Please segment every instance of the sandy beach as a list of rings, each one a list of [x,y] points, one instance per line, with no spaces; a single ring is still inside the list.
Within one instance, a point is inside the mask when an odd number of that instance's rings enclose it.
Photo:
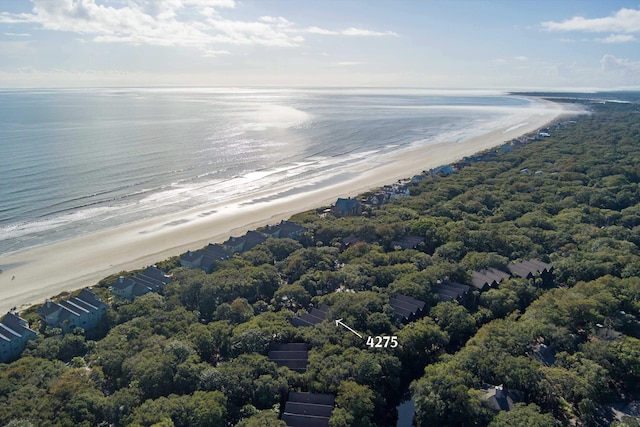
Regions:
[[[295,213],[330,204],[338,197],[354,196],[365,191],[409,177],[436,166],[447,164],[543,127],[567,111],[559,104],[545,102],[547,109],[532,109],[532,115],[521,121],[459,143],[443,141],[419,149],[407,150],[386,158],[381,162],[375,162],[344,172],[353,172],[351,178],[335,184],[309,187],[285,193],[289,188],[276,188],[218,204],[203,206],[172,215],[164,216],[0,257],[0,314],[14,307],[22,308],[38,303],[63,291],[71,291],[97,283],[100,279],[123,270],[138,269],[186,251],[200,248],[210,242],[222,242],[232,235],[237,236],[263,225],[277,223]]]

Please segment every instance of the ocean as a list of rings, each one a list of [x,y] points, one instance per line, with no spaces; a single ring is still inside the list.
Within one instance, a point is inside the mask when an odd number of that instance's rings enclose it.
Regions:
[[[526,120],[532,108],[541,108],[541,104],[525,98],[492,93],[447,91],[374,89],[180,88],[112,88],[106,89],[0,90],[0,255],[198,206],[260,193],[275,186],[299,190],[306,185],[322,186],[340,179],[346,167],[378,160],[393,152],[426,146],[443,140],[462,145],[467,139],[500,127],[517,126]]]

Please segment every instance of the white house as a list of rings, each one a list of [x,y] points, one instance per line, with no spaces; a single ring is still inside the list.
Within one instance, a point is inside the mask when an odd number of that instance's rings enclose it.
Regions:
[[[0,322],[0,363],[4,363],[18,358],[24,349],[28,340],[33,339],[37,336],[36,332],[29,328],[28,323],[14,312],[8,312]]]
[[[100,320],[106,311],[107,307],[91,290],[83,289],[77,296],[56,303],[48,299],[43,306],[39,307],[37,311],[43,321],[49,326],[55,328],[60,328],[64,333],[68,333],[79,327],[88,330],[97,326]]]

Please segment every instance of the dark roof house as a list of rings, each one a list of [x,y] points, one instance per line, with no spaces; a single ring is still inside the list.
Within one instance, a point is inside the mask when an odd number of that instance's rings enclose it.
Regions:
[[[284,366],[292,370],[302,373],[306,371],[308,363],[308,351],[309,345],[305,343],[292,343],[280,344],[272,343],[269,349],[268,356],[269,360],[274,361],[279,366]]]
[[[345,199],[343,198],[338,198],[334,206],[332,206],[331,211],[332,214],[337,217],[356,216],[360,215],[362,212],[362,206],[358,200],[350,198]]]
[[[478,271],[472,271],[472,285],[476,288],[480,290],[486,290],[493,287],[497,287],[502,281],[509,279],[510,275],[508,273],[492,268],[482,270]]]
[[[406,323],[417,319],[423,316],[426,303],[424,302],[405,295],[399,294],[389,299],[389,303],[394,310],[397,317],[404,323]]]
[[[556,357],[556,352],[554,348],[541,343],[534,346],[532,351],[531,356],[537,360],[545,366],[549,367],[555,363]]]
[[[426,242],[424,237],[414,236],[408,235],[410,236],[403,236],[400,240],[391,242],[391,248],[399,248],[402,250],[412,249],[416,249]]]
[[[364,239],[358,237],[353,234],[341,239],[341,243],[344,248],[347,248],[361,242],[364,242]]]
[[[141,272],[132,277],[126,277],[120,276],[118,280],[110,285],[110,289],[113,294],[122,298],[130,300],[150,292],[159,292],[164,286],[172,281],[171,277],[167,276],[160,270],[157,267],[153,266],[147,268]]]
[[[235,252],[245,252],[253,248],[258,245],[264,243],[268,239],[267,235],[257,231],[252,230],[247,232],[244,236],[238,237],[231,237],[226,241],[222,244],[227,248]]]
[[[485,404],[490,408],[496,411],[508,411],[513,409],[516,403],[520,402],[522,400],[521,393],[517,391],[507,389],[502,386],[492,386],[483,390],[484,394]]]
[[[444,165],[429,170],[428,173],[433,176],[437,175],[438,176],[447,176],[451,174],[455,171],[454,167],[450,165]]]
[[[307,313],[303,313],[302,315],[293,317],[291,320],[292,325],[297,327],[300,326],[314,326],[320,323],[326,319],[326,311],[328,307],[324,305],[319,308],[313,308]]]
[[[204,248],[197,251],[189,251],[180,256],[180,262],[181,266],[192,269],[201,268],[207,273],[211,273],[218,262],[229,259],[233,256],[233,252],[219,244],[209,244]]]
[[[330,418],[335,404],[335,396],[327,394],[317,394],[297,392],[290,392],[282,416],[282,420],[290,427],[328,427]]]
[[[470,288],[470,286],[446,280],[445,280],[438,283],[432,287],[432,291],[438,295],[440,301],[450,301],[454,300],[461,301],[465,298]]]
[[[36,338],[37,333],[28,327],[28,323],[14,312],[8,312],[0,322],[0,363],[9,362],[19,357],[26,345],[27,341]]]
[[[531,279],[535,282],[538,278],[544,286],[550,286],[553,282],[553,267],[551,264],[545,263],[536,259],[531,259],[513,263],[507,266],[508,270],[515,276],[527,279]]]
[[[289,221],[283,220],[278,224],[274,226],[270,225],[264,228],[261,232],[273,238],[288,238],[296,240],[306,231],[305,227]]]

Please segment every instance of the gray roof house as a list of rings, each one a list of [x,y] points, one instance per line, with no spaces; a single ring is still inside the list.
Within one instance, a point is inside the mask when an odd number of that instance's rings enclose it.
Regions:
[[[391,242],[391,248],[399,248],[403,250],[412,249],[416,249],[420,246],[424,244],[426,238],[418,236],[414,236],[408,235],[410,236],[403,236],[400,240]]]
[[[308,363],[308,353],[309,345],[306,343],[290,343],[282,344],[272,343],[269,349],[268,359],[275,362],[279,366],[284,366],[292,370],[302,373],[306,371]]]
[[[329,306],[323,305],[318,308],[312,308],[308,313],[304,313],[299,316],[295,316],[290,321],[292,325],[297,327],[302,326],[314,326],[323,322],[326,318],[326,311]]]
[[[505,280],[510,279],[510,274],[493,268],[490,268],[472,272],[472,285],[476,288],[480,290],[486,290],[493,287],[496,287]]]
[[[335,396],[327,394],[317,394],[297,392],[290,392],[283,412],[282,419],[289,427],[328,427],[330,418],[332,414],[335,402]]]
[[[125,277],[121,276],[117,281],[111,284],[110,289],[113,294],[122,298],[130,300],[150,292],[160,292],[164,285],[172,281],[171,277],[166,276],[163,272],[156,267],[152,266],[147,268],[141,272],[132,277]]]
[[[389,304],[394,310],[396,315],[402,323],[407,323],[415,320],[423,316],[426,304],[425,302],[402,294],[399,294],[389,299]]]
[[[432,286],[432,291],[438,295],[440,301],[452,301],[454,300],[462,302],[465,298],[470,288],[470,286],[447,280],[443,280]]]
[[[520,402],[522,400],[521,393],[517,391],[506,389],[502,385],[498,386],[492,386],[483,390],[485,402],[486,406],[496,411],[508,411],[513,409],[516,403]]]
[[[380,206],[388,202],[389,198],[389,194],[382,192],[376,192],[378,193],[372,194],[362,200],[363,203],[369,206]]]
[[[356,245],[357,243],[364,242],[364,239],[358,237],[353,234],[350,234],[350,235],[346,237],[341,240],[341,244],[343,248],[347,248]]]
[[[306,231],[305,227],[289,221],[283,220],[279,224],[275,225],[269,225],[260,231],[270,237],[275,238],[288,238],[296,240]]]
[[[84,289],[76,296],[56,303],[50,300],[36,310],[42,319],[49,327],[62,329],[63,333],[68,333],[79,327],[88,330],[97,326],[100,320],[106,311],[107,307],[91,290]]]
[[[37,333],[29,328],[28,324],[24,319],[20,318],[16,312],[8,312],[0,322],[0,363],[4,363],[9,362],[19,357],[26,345],[27,341],[36,338]]]
[[[550,286],[553,282],[553,267],[551,264],[545,263],[536,259],[531,259],[513,263],[507,266],[508,270],[515,276],[522,278],[531,279],[535,282],[539,279],[543,286]]]
[[[227,248],[235,252],[245,252],[264,242],[268,239],[267,235],[257,231],[252,230],[247,232],[244,236],[238,237],[231,237],[226,241],[222,244]]]
[[[343,199],[345,198],[338,198],[334,206],[332,206],[331,211],[332,214],[337,217],[356,216],[360,215],[363,210],[361,203],[357,200],[352,198]]]
[[[233,252],[224,246],[217,244],[210,244],[202,249],[195,251],[189,251],[181,255],[180,259],[180,263],[182,267],[194,269],[201,268],[207,273],[211,273],[218,262],[226,260],[232,257]]]

